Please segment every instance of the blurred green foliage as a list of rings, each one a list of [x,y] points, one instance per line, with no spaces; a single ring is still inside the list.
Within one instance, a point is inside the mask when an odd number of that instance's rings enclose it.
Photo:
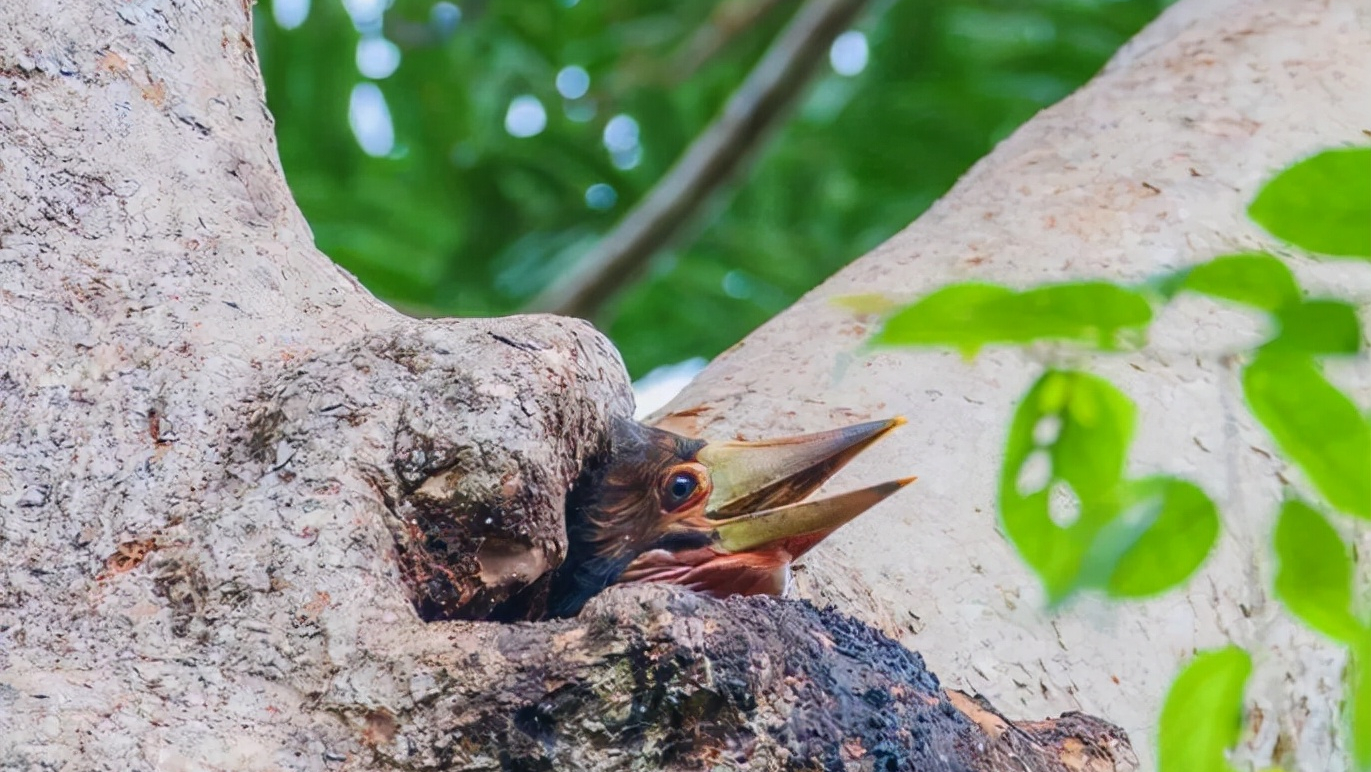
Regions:
[[[313,0],[266,0],[257,8],[257,40],[285,172],[321,248],[383,298],[410,314],[477,315],[514,313],[613,225],[711,120],[799,3],[758,0],[688,3],[659,0],[531,0],[520,2],[405,0]],[[596,319],[618,344],[635,376],[658,364],[718,353],[846,263],[907,225],[1012,128],[1085,82],[1121,44],[1169,3],[1165,0],[896,0],[874,3],[858,25],[869,41],[870,61],[856,76],[842,77],[827,65],[801,105],[729,196]],[[399,52],[398,68],[371,70],[392,119],[394,145],[383,158],[364,154],[349,124],[349,99],[360,82],[358,43],[383,59]],[[613,163],[602,138],[609,119],[621,113],[636,118],[641,142],[639,163],[625,169]],[[532,137],[513,137],[504,125],[512,99],[535,96],[545,108],[546,128]],[[554,85],[559,71],[574,64],[590,75],[586,96],[565,100]],[[587,206],[586,190],[597,183],[613,187],[614,203],[598,210]]]

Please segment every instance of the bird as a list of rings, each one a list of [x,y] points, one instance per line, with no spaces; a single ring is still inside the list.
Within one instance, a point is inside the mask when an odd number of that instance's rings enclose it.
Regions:
[[[672,584],[722,599],[734,595],[783,594],[790,580],[790,564],[834,531],[917,478],[908,477],[809,502],[806,498],[854,457],[906,421],[899,418],[865,422],[821,432],[769,440],[715,442],[686,437],[628,419],[613,419],[608,454],[569,493],[567,511],[568,556],[550,576],[542,619],[576,616],[588,600],[613,585],[656,582]]]

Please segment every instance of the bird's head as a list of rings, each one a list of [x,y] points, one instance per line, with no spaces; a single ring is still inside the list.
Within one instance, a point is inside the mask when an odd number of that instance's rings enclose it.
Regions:
[[[841,526],[914,479],[902,479],[815,501],[803,500],[855,456],[905,420],[900,418],[859,424],[819,433],[758,442],[706,442],[624,420],[616,423],[607,461],[573,492],[568,508],[569,553],[551,580],[548,616],[576,614],[588,599],[613,583],[668,582],[720,597],[737,594],[779,594],[784,590],[790,563]]]

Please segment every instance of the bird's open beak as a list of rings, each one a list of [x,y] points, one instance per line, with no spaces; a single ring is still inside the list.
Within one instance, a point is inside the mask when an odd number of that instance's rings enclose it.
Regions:
[[[709,469],[713,489],[707,507],[707,515],[717,534],[718,547],[734,553],[781,545],[792,558],[801,555],[828,535],[916,478],[910,477],[811,502],[802,501],[855,456],[906,420],[898,418],[869,422],[820,433],[758,442],[710,443],[700,450],[696,458]]]

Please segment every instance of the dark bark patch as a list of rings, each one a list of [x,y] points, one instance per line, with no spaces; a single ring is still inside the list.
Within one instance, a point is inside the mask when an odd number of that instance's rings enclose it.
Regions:
[[[201,635],[205,635],[204,622],[201,617],[207,604],[208,584],[200,568],[190,560],[174,557],[160,563],[153,587],[156,593],[165,600],[171,614],[171,633],[177,637],[186,638],[197,632]]]
[[[254,412],[249,418],[247,427],[249,432],[246,446],[249,458],[261,464],[268,464],[275,460],[277,444],[283,438],[282,429],[287,419],[283,411],[276,407],[267,407]]]
[[[867,770],[871,772],[987,772],[1006,768],[1031,772],[1102,772],[1134,769],[1126,735],[1107,722],[1074,713],[1049,721],[1016,723],[944,689],[919,656],[878,631],[840,613],[804,602],[762,597],[717,600],[666,587],[642,586],[612,589],[591,601],[577,619],[486,628],[486,673],[492,663],[500,663],[482,685],[468,682],[445,724],[428,727],[381,752],[381,758],[402,764],[392,749],[406,748],[402,765],[409,769],[486,769],[494,759],[503,770],[554,770],[584,768],[591,759],[598,768],[664,769]]]

